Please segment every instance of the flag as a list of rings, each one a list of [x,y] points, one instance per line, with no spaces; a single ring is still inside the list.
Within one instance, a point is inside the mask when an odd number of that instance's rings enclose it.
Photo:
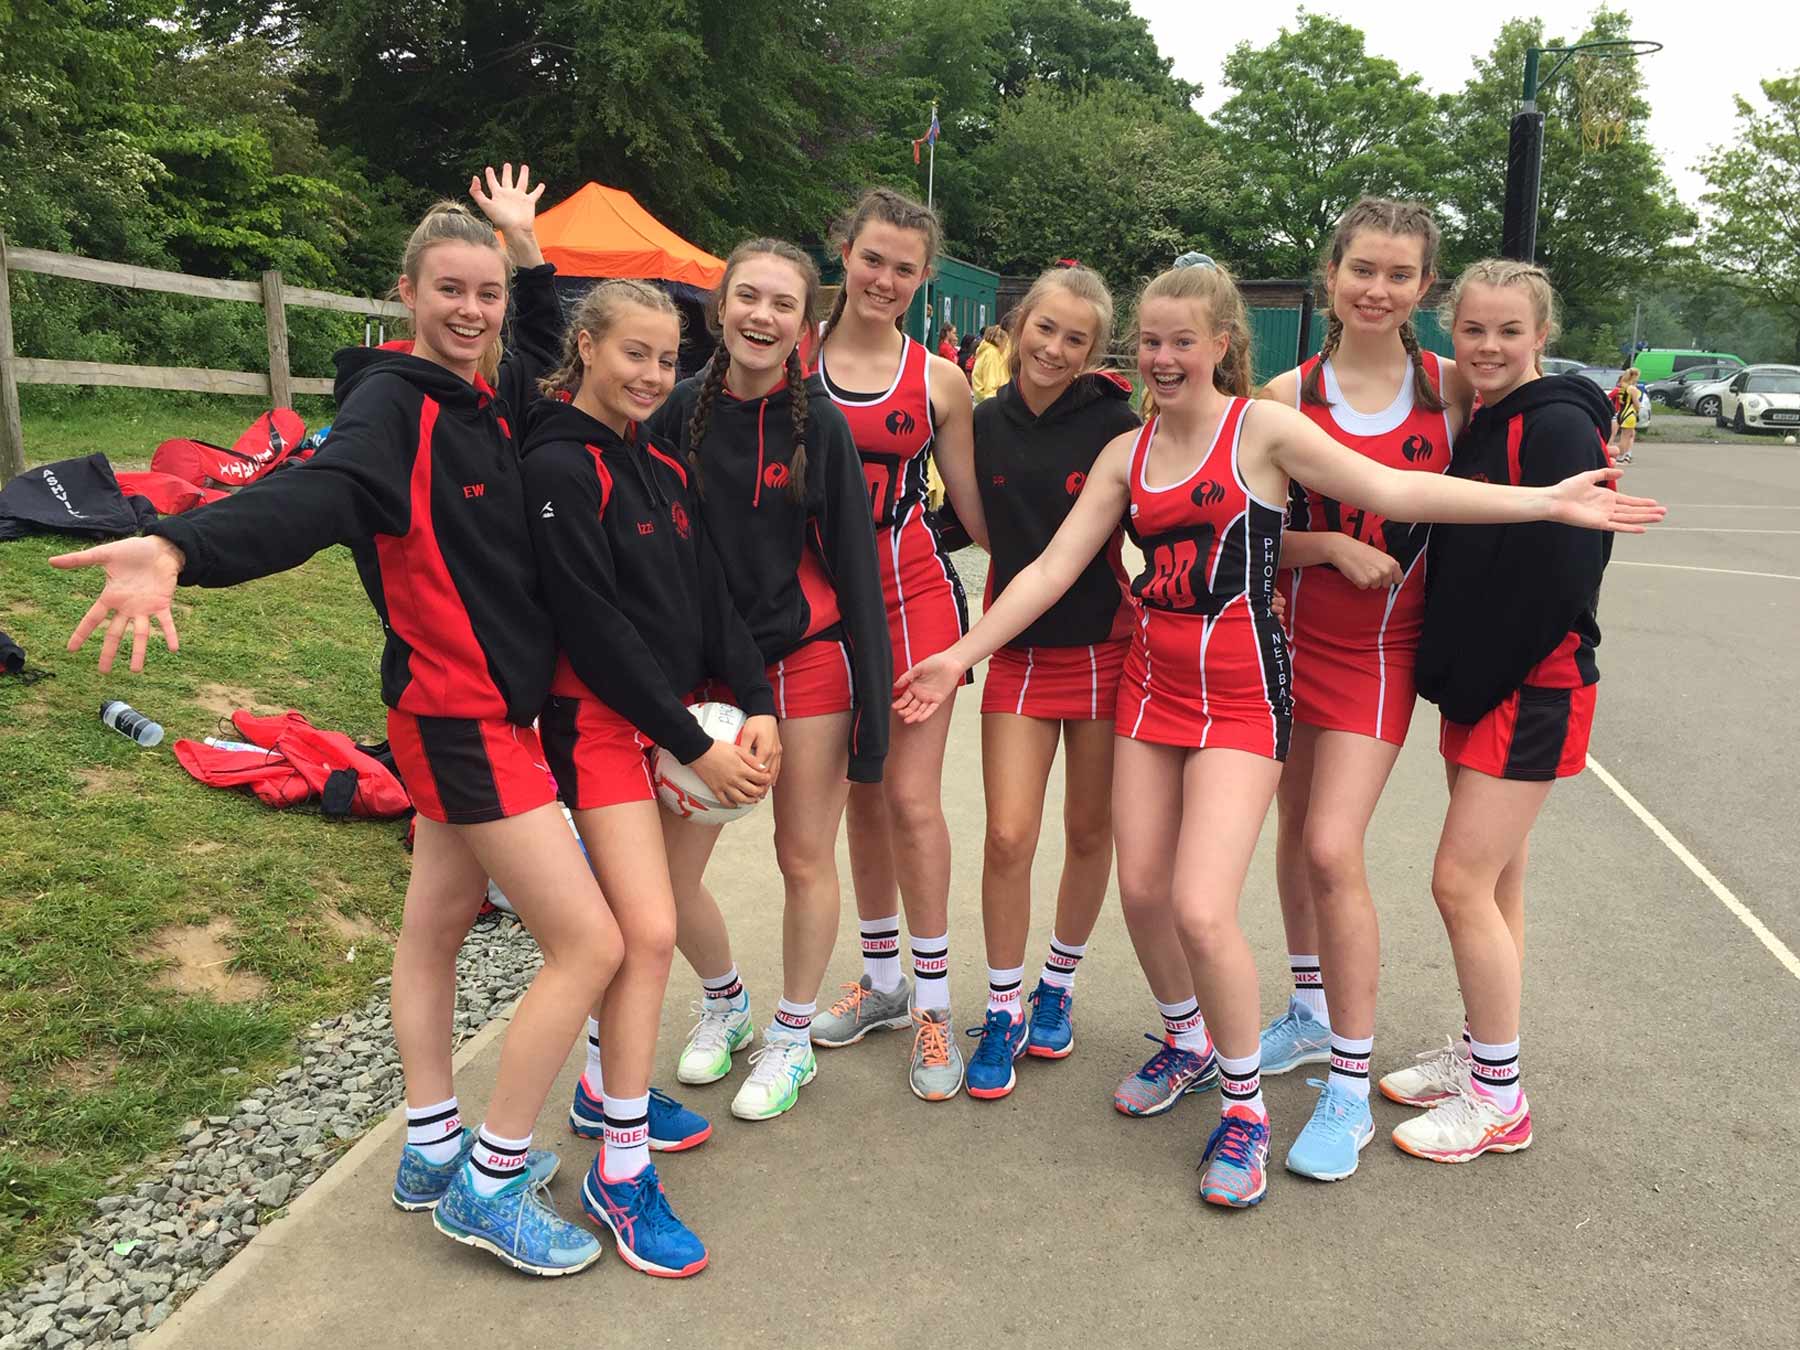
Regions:
[[[940,135],[940,126],[936,106],[934,105],[930,126],[925,136],[914,140],[913,147],[915,166],[921,162],[921,146],[929,144],[935,147]]]

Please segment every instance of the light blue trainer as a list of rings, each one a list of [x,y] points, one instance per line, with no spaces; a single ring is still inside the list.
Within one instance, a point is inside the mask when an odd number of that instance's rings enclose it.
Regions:
[[[1309,1079],[1307,1084],[1321,1088],[1313,1114],[1291,1147],[1284,1163],[1289,1171],[1317,1180],[1329,1182],[1347,1178],[1357,1169],[1360,1151],[1372,1141],[1375,1134],[1368,1100],[1327,1081]]]
[[[469,1165],[460,1168],[433,1213],[433,1225],[452,1240],[487,1251],[514,1268],[537,1276],[555,1277],[577,1272],[596,1262],[604,1252],[601,1243],[584,1229],[563,1219],[552,1206],[546,1191],[527,1175],[521,1174],[492,1196],[482,1197],[474,1189]]]
[[[414,1212],[433,1209],[440,1201],[471,1151],[475,1141],[475,1133],[465,1127],[462,1132],[462,1142],[458,1152],[452,1159],[440,1164],[432,1164],[414,1147],[407,1145],[403,1149],[392,1194],[393,1203],[403,1211]],[[560,1160],[556,1153],[542,1148],[528,1151],[526,1169],[534,1184],[546,1186],[559,1170]]]
[[[1291,996],[1287,1010],[1268,1025],[1261,1033],[1261,1073],[1264,1077],[1283,1074],[1305,1063],[1327,1063],[1330,1058],[1330,1026],[1318,1018],[1296,997]]]
[[[970,1097],[987,1100],[1002,1098],[1012,1091],[1016,1082],[1014,1063],[1026,1050],[1028,1027],[1024,1017],[1016,1018],[1004,1010],[988,1009],[982,1027],[969,1029],[967,1035],[979,1037],[979,1045],[967,1064],[966,1085]]]

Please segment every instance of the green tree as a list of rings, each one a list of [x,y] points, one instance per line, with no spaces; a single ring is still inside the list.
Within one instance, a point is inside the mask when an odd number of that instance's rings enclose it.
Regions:
[[[1431,199],[1444,165],[1435,106],[1416,75],[1402,72],[1394,62],[1366,53],[1363,33],[1347,23],[1301,10],[1298,25],[1260,49],[1242,43],[1224,60],[1224,84],[1234,91],[1218,113],[1222,154],[1232,174],[1229,252],[1249,276],[1304,276],[1312,274],[1339,214],[1365,192]]]
[[[982,193],[971,236],[983,263],[1005,272],[1031,274],[1064,256],[1075,256],[1099,270],[1120,293],[1206,238],[1220,202],[1222,170],[1209,128],[1197,114],[1158,102],[1130,88],[1103,84],[1078,94],[1039,84],[1005,103],[993,136],[974,161]]]
[[[1799,73],[1760,82],[1766,107],[1760,108],[1740,96],[1736,99],[1738,127],[1731,143],[1713,153],[1701,166],[1710,190],[1702,198],[1711,211],[1701,240],[1704,255],[1745,296],[1785,320],[1792,337],[1792,358],[1800,362],[1800,203],[1794,186],[1800,181],[1800,77]]]
[[[1648,109],[1636,60],[1607,61],[1604,73],[1621,77],[1616,92],[1623,133],[1616,142],[1595,146],[1585,142],[1579,115],[1581,81],[1598,67],[1584,64],[1595,58],[1577,57],[1539,93],[1538,106],[1546,114],[1537,257],[1554,279],[1564,311],[1564,353],[1593,359],[1618,360],[1618,342],[1630,335],[1635,291],[1651,283],[1676,258],[1676,241],[1694,228],[1695,217],[1679,200],[1662,167],[1662,155],[1647,139]],[[1630,23],[1624,13],[1601,9],[1583,34],[1560,41],[1547,40],[1540,20],[1509,20],[1462,90],[1443,99],[1449,160],[1441,180],[1440,199],[1445,200],[1446,272],[1499,250],[1510,121],[1517,108],[1526,49],[1625,37]]]

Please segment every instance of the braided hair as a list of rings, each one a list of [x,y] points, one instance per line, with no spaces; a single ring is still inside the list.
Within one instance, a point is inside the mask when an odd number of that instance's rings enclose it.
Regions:
[[[1421,251],[1421,277],[1434,275],[1441,234],[1428,209],[1420,203],[1367,196],[1354,203],[1339,219],[1327,250],[1327,275],[1341,263],[1356,235],[1365,229],[1396,236],[1418,238]],[[1430,411],[1442,411],[1446,404],[1427,373],[1411,315],[1400,325],[1399,336],[1413,371],[1415,403]],[[1301,402],[1321,406],[1329,405],[1323,389],[1323,367],[1340,346],[1344,325],[1332,303],[1329,313],[1326,336],[1318,359],[1302,383]]]
[[[924,271],[930,275],[942,244],[942,227],[936,212],[907,195],[892,188],[879,186],[866,189],[852,210],[833,230],[833,241],[843,247],[852,247],[866,225],[878,221],[923,234],[925,241]],[[841,319],[847,303],[847,290],[840,287],[821,336],[821,346]]]
[[[740,244],[729,255],[723,275],[707,307],[708,324],[714,335],[722,338],[722,312],[734,273],[744,262],[756,257],[773,257],[795,268],[802,280],[801,330],[811,324],[821,284],[817,268],[809,256],[788,241],[759,237]],[[793,443],[788,490],[795,502],[805,501],[807,460],[805,442],[808,408],[805,374],[795,344],[783,364],[789,393]],[[688,459],[698,491],[705,495],[698,452],[707,432],[714,403],[725,385],[730,356],[722,344],[708,363],[693,410],[687,423]]]

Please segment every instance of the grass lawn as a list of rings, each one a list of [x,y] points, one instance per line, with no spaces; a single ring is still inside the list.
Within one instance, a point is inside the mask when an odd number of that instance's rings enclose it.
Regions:
[[[186,394],[104,388],[72,390],[28,385],[20,391],[22,428],[26,465],[34,465],[103,452],[116,470],[134,471],[148,468],[153,450],[163,440],[184,435],[227,446],[269,407],[266,400],[244,396]],[[332,420],[334,405],[329,398],[301,397],[295,403],[309,430]]]
[[[184,651],[174,659],[157,643],[144,676],[96,673],[97,640],[75,656],[62,648],[98,587],[92,576],[55,573],[44,560],[72,546],[68,538],[36,536],[0,545],[0,624],[51,677],[30,685],[0,676],[0,1288],[16,1282],[34,1260],[89,1216],[108,1179],[172,1144],[181,1122],[239,1098],[290,1060],[294,1033],[307,1022],[364,1000],[389,970],[408,866],[399,822],[329,822],[315,814],[273,812],[246,796],[200,786],[174,761],[173,740],[218,733],[230,708],[301,709],[319,725],[379,741],[385,720],[378,694],[379,629],[345,549],[332,549],[296,571],[228,591],[184,591],[175,609]],[[31,463],[104,448],[126,464],[165,436],[185,433],[228,442],[257,412],[228,401],[186,401],[170,409],[99,400],[65,418],[28,417],[25,441]],[[148,751],[99,723],[98,706],[119,696],[166,727],[164,744]]]

